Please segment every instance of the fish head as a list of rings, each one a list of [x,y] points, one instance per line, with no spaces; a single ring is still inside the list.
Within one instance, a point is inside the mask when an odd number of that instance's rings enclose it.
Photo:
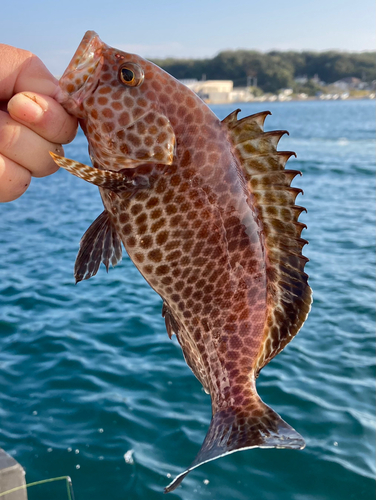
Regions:
[[[130,54],[113,48],[103,43],[95,32],[89,30],[85,35],[71,61],[61,78],[55,98],[70,113],[79,118],[81,126],[89,142],[89,152],[94,165],[102,169],[117,170],[134,167],[142,163],[149,162],[169,165],[173,162],[175,143],[175,133],[165,111],[166,98],[161,100],[156,88],[162,88],[162,83],[167,77],[173,78],[156,65],[134,54]]]

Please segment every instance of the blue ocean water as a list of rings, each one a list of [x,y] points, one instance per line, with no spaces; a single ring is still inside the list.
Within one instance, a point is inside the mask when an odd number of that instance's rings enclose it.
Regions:
[[[81,235],[103,209],[97,189],[62,170],[47,179],[34,179],[28,192],[17,201],[0,206],[0,445],[26,468],[28,482],[64,475],[71,475],[76,500],[163,499],[163,487],[192,461],[200,447],[210,422],[210,400],[187,366],[175,338],[169,341],[161,314],[161,299],[151,290],[127,257],[106,275],[103,265],[96,278],[74,285],[73,266]],[[251,450],[234,454],[202,466],[187,476],[182,485],[168,497],[172,499],[253,500],[366,500],[374,498],[375,478],[375,284],[374,280],[375,206],[375,105],[373,101],[305,102],[240,104],[243,116],[270,108],[273,114],[266,122],[266,130],[288,129],[291,136],[282,138],[279,149],[297,151],[298,158],[289,161],[289,167],[304,172],[294,183],[306,191],[296,202],[309,209],[300,219],[309,226],[302,236],[310,241],[304,252],[311,259],[306,267],[315,296],[312,311],[300,334],[262,372],[257,382],[260,396],[305,437],[308,446],[302,451],[280,450]],[[67,499],[66,487],[60,482],[29,489],[30,500]],[[81,133],[66,149],[66,156],[88,163],[85,139]],[[221,119],[237,106],[212,106]]]

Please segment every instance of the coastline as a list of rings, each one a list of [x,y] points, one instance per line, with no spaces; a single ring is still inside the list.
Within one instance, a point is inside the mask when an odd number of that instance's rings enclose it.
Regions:
[[[372,94],[370,95],[361,96],[357,96],[339,97],[315,96],[308,96],[305,98],[301,98],[297,96],[288,96],[288,98],[278,98],[278,96],[269,96],[267,95],[258,97],[251,100],[244,100],[238,99],[236,100],[212,101],[209,99],[203,99],[206,104],[224,105],[240,103],[272,102],[286,103],[291,102],[299,102],[318,101],[322,102],[327,101],[347,101],[376,100],[376,94]]]

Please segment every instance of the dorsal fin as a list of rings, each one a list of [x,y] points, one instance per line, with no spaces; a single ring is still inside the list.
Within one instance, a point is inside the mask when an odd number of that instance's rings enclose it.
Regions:
[[[294,170],[285,170],[286,161],[296,153],[288,152],[280,152],[276,150],[279,140],[287,131],[263,132],[263,126],[266,116],[272,113],[266,111],[238,120],[237,116],[240,110],[236,110],[221,122],[226,126],[235,151],[240,161],[249,190],[263,226],[267,259],[267,294],[268,308],[263,341],[255,367],[256,373],[286,346],[301,328],[309,312],[312,293],[307,281],[308,276],[303,270],[308,259],[302,255],[302,248],[308,242],[301,238],[301,232],[306,225],[298,221],[299,214],[306,209],[295,204],[296,196],[303,191],[291,186],[292,179],[301,172]]]

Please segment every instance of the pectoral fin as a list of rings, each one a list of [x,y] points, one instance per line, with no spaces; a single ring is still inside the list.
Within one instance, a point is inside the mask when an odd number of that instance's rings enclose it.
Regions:
[[[137,175],[126,175],[122,172],[116,172],[108,170],[101,170],[55,154],[50,151],[50,154],[57,165],[78,177],[99,187],[111,190],[117,192],[129,191],[131,193],[135,192],[140,189],[149,187],[149,182],[147,176]]]

